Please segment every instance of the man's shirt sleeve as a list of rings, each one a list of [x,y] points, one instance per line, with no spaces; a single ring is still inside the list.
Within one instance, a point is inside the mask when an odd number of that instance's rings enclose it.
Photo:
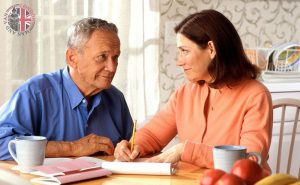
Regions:
[[[37,116],[38,116],[38,110],[36,110],[37,104],[36,106],[37,101],[27,91],[23,91],[17,90],[8,102],[5,103],[0,109],[0,160],[12,159],[8,151],[7,146],[9,141],[20,135],[32,135]]]

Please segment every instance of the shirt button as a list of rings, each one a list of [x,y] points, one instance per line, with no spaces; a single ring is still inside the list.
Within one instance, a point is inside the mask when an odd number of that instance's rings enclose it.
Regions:
[[[83,103],[87,103],[86,102],[85,98],[84,100],[82,100]]]

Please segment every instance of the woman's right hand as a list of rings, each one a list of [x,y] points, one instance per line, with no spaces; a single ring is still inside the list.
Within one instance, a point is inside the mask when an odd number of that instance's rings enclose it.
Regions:
[[[119,161],[132,161],[138,157],[140,153],[140,147],[138,145],[134,145],[134,148],[132,152],[131,151],[130,146],[131,148],[131,142],[130,144],[127,140],[123,140],[117,144],[114,153],[114,157]]]

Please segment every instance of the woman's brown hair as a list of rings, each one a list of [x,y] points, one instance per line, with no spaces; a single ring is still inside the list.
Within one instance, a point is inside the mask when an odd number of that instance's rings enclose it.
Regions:
[[[174,28],[175,32],[183,35],[192,41],[196,43],[199,47],[204,49],[208,46],[208,42],[212,41],[215,47],[216,53],[215,57],[208,67],[208,71],[211,76],[213,80],[209,85],[213,87],[219,87],[224,85],[231,86],[245,79],[256,79],[261,71],[255,65],[251,64],[244,51],[242,43],[237,31],[234,26],[224,15],[217,11],[213,10],[204,10],[200,12],[192,14],[187,17],[182,21]]]

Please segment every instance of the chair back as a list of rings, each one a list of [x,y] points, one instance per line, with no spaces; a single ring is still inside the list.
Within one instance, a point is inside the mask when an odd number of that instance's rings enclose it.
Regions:
[[[280,166],[282,163],[282,149],[284,144],[284,150],[287,145],[286,139],[288,139],[284,135],[284,129],[288,127],[284,126],[289,123],[289,124],[292,123],[292,129],[290,138],[289,143],[288,141],[289,145],[287,152],[285,149],[284,153],[287,154],[287,161],[286,172],[284,173],[290,174],[291,172],[291,168],[292,160],[294,157],[294,162],[299,161],[300,157],[300,156],[295,156],[293,157],[294,150],[300,151],[299,150],[299,149],[300,148],[296,149],[295,148],[296,143],[300,143],[299,139],[295,141],[296,136],[300,134],[297,134],[297,128],[299,121],[300,103],[300,99],[284,98],[279,99],[273,100],[273,111],[275,115],[275,109],[279,109],[279,112],[281,112],[280,117],[279,135],[278,148],[276,164],[276,173],[279,173],[281,168]],[[298,171],[298,178],[300,178],[300,165],[299,165],[296,170]],[[292,111],[294,115],[290,115]],[[288,119],[287,118],[287,117],[292,117]],[[299,135],[298,138],[300,138]]]

